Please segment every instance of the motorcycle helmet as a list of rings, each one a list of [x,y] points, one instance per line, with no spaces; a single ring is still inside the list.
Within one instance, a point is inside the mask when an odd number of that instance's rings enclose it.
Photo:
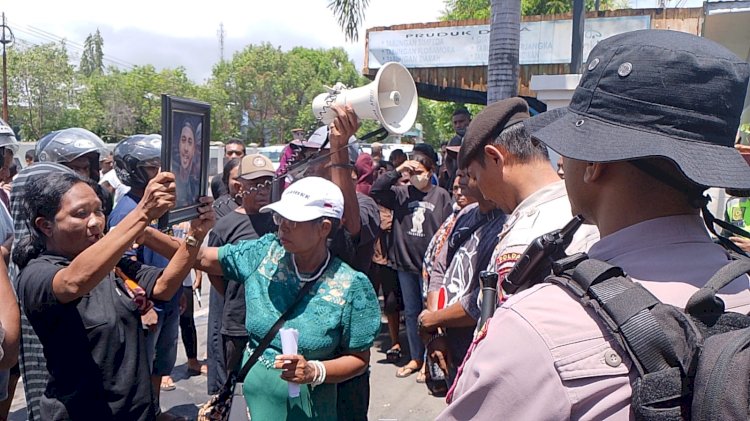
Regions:
[[[137,134],[124,139],[119,142],[114,150],[115,171],[118,179],[123,183],[128,186],[141,189],[146,187],[151,178],[145,168],[148,167],[161,167],[161,136],[157,134]]]
[[[80,157],[90,153],[96,153],[90,160],[90,178],[96,181],[99,179],[99,157],[109,153],[103,141],[95,134],[85,129],[79,128],[70,128],[52,132],[44,136],[38,141],[35,152],[40,162],[51,162],[64,164],[69,163]]]

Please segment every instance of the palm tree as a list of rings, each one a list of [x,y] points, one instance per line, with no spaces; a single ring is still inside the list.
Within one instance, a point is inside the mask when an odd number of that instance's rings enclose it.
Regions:
[[[491,26],[487,82],[487,102],[490,103],[517,95],[518,87],[521,2],[520,0],[490,0],[491,12]],[[332,10],[347,39],[351,41],[358,39],[358,29],[364,18],[364,12],[370,0],[330,0],[328,7]]]
[[[518,85],[521,1],[517,0],[491,0],[491,11],[490,34],[487,79],[487,104],[517,95]]]
[[[364,19],[364,13],[369,3],[369,0],[330,0],[328,6],[332,11],[345,35],[346,41],[358,41],[358,29]]]

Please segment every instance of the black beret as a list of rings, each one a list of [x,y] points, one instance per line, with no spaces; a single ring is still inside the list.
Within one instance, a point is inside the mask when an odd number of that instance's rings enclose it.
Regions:
[[[505,129],[517,123],[530,117],[526,101],[521,98],[515,97],[493,103],[484,108],[471,122],[468,127],[461,146],[458,157],[459,163],[459,167],[466,168],[482,151],[485,145],[489,144],[493,140]]]

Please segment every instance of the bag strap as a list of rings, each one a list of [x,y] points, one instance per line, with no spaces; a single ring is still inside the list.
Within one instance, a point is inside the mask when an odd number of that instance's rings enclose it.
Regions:
[[[712,325],[715,321],[725,310],[724,302],[716,296],[718,291],[742,275],[750,272],[750,258],[734,253],[729,253],[734,260],[722,267],[712,276],[708,282],[691,297],[686,305],[685,310],[687,313],[708,325]]]
[[[573,292],[583,304],[593,309],[604,323],[617,342],[627,351],[641,375],[679,366],[679,360],[665,333],[650,310],[661,302],[641,285],[630,280],[621,269],[599,260],[589,259],[580,262],[574,267],[563,272],[563,276],[554,276],[548,279]]]
[[[735,254],[747,256],[747,253],[741,249],[728,238],[722,235],[717,232],[714,225],[717,225],[732,234],[744,237],[750,237],[750,233],[743,229],[713,216],[708,208],[707,203],[702,207],[701,211],[704,221],[708,229],[726,249]]]
[[[294,301],[277,320],[262,339],[249,358],[242,367],[237,375],[236,380],[230,376],[227,380],[226,384],[231,390],[233,382],[242,382],[250,370],[270,344],[278,332],[292,312],[302,299],[309,292],[313,285],[317,283],[317,280],[305,283],[298,293]]]

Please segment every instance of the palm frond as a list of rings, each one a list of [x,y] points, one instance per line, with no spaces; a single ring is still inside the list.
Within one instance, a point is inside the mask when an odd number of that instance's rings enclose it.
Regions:
[[[358,31],[364,19],[364,13],[369,3],[369,0],[331,0],[327,7],[332,10],[339,25],[344,32],[347,41],[358,41]]]

